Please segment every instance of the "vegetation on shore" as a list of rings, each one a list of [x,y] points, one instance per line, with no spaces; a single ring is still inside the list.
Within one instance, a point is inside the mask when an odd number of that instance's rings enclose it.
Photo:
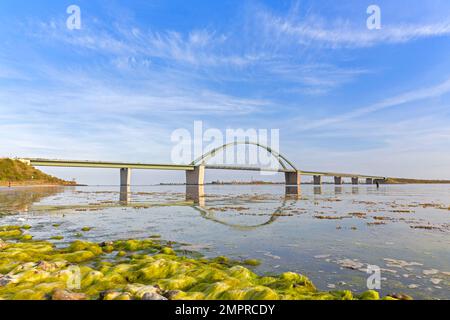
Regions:
[[[4,158],[0,158],[0,186],[19,185],[76,185],[76,182],[72,181],[67,181],[48,175],[37,169],[21,161],[12,159]]]
[[[397,178],[387,178],[385,182],[382,183],[389,184],[450,184],[450,180],[440,180],[420,179],[415,179]]]
[[[194,300],[199,299],[216,300],[220,299],[239,300],[267,300],[290,299],[306,300],[315,299],[322,300],[379,299],[379,293],[370,290],[357,296],[350,291],[319,292],[307,277],[293,272],[286,272],[277,276],[260,276],[251,271],[250,267],[259,264],[254,260],[240,263],[224,257],[209,259],[203,258],[199,253],[177,250],[177,244],[152,237],[142,240],[130,240],[106,242],[100,244],[82,241],[75,241],[61,248],[48,241],[35,241],[29,232],[30,226],[2,226],[0,230],[0,257],[0,299],[25,299],[88,300],[92,299],[115,300]],[[383,298],[394,300],[405,297],[398,296],[391,297]]]

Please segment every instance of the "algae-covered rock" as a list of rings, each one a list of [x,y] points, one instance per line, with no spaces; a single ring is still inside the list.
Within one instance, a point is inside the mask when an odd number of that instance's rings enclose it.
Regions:
[[[161,249],[160,252],[160,253],[170,255],[176,255],[175,251],[171,248],[169,247],[165,247]]]
[[[145,293],[142,298],[142,300],[169,300],[163,296],[156,293]]]
[[[242,262],[246,265],[253,266],[258,266],[262,263],[259,260],[255,259],[248,259]]]
[[[410,296],[405,294],[401,294],[393,293],[395,294],[391,294],[387,296],[397,300],[412,300],[414,299]]]
[[[66,290],[58,289],[54,291],[54,292],[52,295],[52,300],[85,300],[88,298],[86,294],[82,293],[76,293]]]
[[[359,298],[362,300],[379,300],[380,298],[380,297],[378,292],[373,290],[369,290],[360,295]]]
[[[3,230],[0,229],[0,238],[5,239],[13,239],[21,237],[23,232],[19,229]]]

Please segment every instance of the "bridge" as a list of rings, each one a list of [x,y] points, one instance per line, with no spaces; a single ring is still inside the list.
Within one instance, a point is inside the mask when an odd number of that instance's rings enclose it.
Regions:
[[[205,169],[228,170],[261,171],[272,171],[284,173],[285,177],[285,182],[287,186],[299,186],[301,183],[301,176],[312,176],[314,185],[322,185],[322,177],[334,177],[334,182],[337,186],[343,184],[343,178],[350,178],[353,185],[359,184],[361,179],[365,179],[365,184],[372,184],[377,181],[385,181],[385,177],[351,173],[346,173],[305,171],[299,170],[283,155],[262,144],[247,141],[230,143],[214,149],[206,153],[191,163],[186,165],[178,164],[162,164],[140,163],[113,162],[95,161],[71,160],[58,160],[34,158],[28,158],[18,159],[28,164],[37,167],[67,167],[90,168],[111,168],[120,169],[120,186],[131,186],[131,169],[158,170],[174,170],[186,172],[186,186],[200,186],[204,184]],[[280,165],[277,169],[271,168],[262,168],[246,166],[208,165],[207,161],[225,149],[239,144],[246,145],[253,145],[265,150],[275,157]]]

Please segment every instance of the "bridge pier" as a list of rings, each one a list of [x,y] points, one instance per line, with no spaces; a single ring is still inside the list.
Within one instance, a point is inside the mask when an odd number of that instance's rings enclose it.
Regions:
[[[313,184],[316,185],[321,185],[322,183],[322,176],[318,175],[314,175],[316,176],[313,176]]]
[[[195,206],[196,205],[201,206],[205,206],[205,196],[204,185],[186,185],[186,200],[189,201],[193,201]]]
[[[285,182],[287,186],[299,186],[301,183],[301,173],[300,171],[297,171],[293,172],[285,172]]]
[[[121,203],[126,204],[130,203],[131,199],[131,189],[130,185],[126,186],[121,186],[120,189],[120,199],[119,199]]]
[[[373,179],[371,178],[367,178],[366,180],[366,184],[373,184]]]
[[[343,181],[342,183],[342,177],[339,177],[335,176],[334,179],[335,185],[342,185]]]
[[[357,177],[353,177],[352,180],[352,184],[354,185],[358,185],[359,183],[359,178]]]
[[[196,166],[193,171],[187,170],[186,173],[186,185],[204,185],[205,167],[204,165],[199,165],[201,166]]]
[[[131,184],[131,169],[129,168],[121,168],[120,171],[120,186],[123,187],[130,186]]]

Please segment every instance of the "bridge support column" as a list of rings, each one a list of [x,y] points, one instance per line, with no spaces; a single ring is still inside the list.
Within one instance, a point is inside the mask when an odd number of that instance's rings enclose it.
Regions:
[[[359,183],[359,178],[355,177],[353,177],[352,180],[352,184],[354,185],[358,185]]]
[[[199,166],[195,167],[195,169],[191,171],[186,171],[186,185],[204,185],[205,168],[204,164]]]
[[[342,185],[342,177],[334,177],[335,186],[336,185]]]
[[[131,197],[131,189],[130,185],[126,186],[121,186],[120,189],[120,199],[119,197],[120,202],[126,204],[130,203]]]
[[[205,206],[205,196],[204,185],[186,185],[186,200],[189,201],[193,201],[195,206],[196,205],[201,206],[201,207]]]
[[[367,178],[366,180],[366,184],[373,184],[373,179],[371,178]]]
[[[316,175],[314,176],[313,177],[313,184],[316,185],[321,185],[322,183],[322,176]]]
[[[131,184],[131,169],[129,168],[121,168],[120,171],[120,186],[130,186]]]
[[[285,172],[285,182],[287,186],[299,186],[301,183],[301,172],[299,171],[295,171],[297,172]]]

